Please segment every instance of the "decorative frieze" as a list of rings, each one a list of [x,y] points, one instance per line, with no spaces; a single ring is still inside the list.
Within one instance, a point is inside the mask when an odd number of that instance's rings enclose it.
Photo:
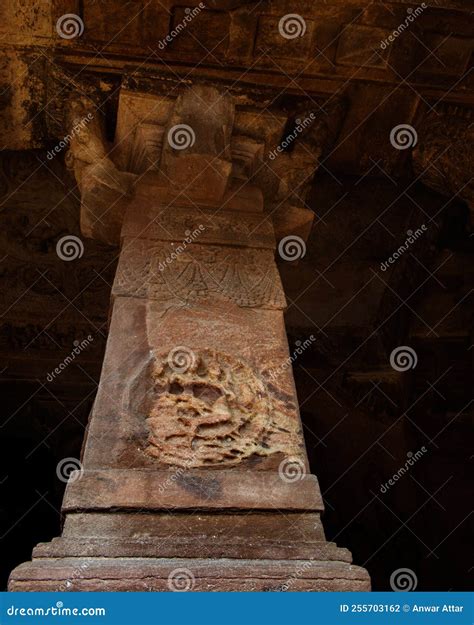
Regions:
[[[194,243],[180,250],[171,243],[141,239],[137,241],[125,239],[112,292],[114,296],[123,296],[148,298],[179,307],[216,300],[232,302],[242,307],[282,310],[287,307],[279,275],[274,260],[273,250],[225,247],[220,245],[203,245]]]

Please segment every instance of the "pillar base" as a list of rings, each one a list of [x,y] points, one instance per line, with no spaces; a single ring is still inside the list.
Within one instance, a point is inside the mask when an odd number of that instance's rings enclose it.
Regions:
[[[18,566],[11,574],[9,585],[10,591],[168,591],[172,590],[213,591],[370,591],[370,579],[365,569],[353,565],[350,552],[326,541],[318,513],[306,513],[282,511],[241,513],[230,511],[226,513],[126,513],[120,512],[67,514],[62,538],[38,545],[33,552],[33,561]]]
[[[370,580],[366,570],[342,561],[279,560],[247,559],[176,559],[131,557],[121,558],[71,558],[36,559],[21,565],[14,570],[10,578],[9,591],[202,591],[370,591]]]

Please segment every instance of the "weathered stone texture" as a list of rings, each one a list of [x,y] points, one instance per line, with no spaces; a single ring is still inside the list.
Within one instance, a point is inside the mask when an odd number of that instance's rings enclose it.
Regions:
[[[229,355],[208,350],[195,354],[179,353],[179,349],[155,359],[151,375],[152,393],[147,421],[150,430],[149,445],[145,452],[165,463],[187,467],[212,466],[237,466],[245,459],[255,456],[270,456],[277,453],[292,455],[298,453],[298,432],[295,421],[284,415],[284,404],[279,408],[280,401],[269,393],[264,381],[245,362]]]
[[[255,308],[283,309],[286,305],[279,276],[273,258],[273,251],[235,248],[195,244],[180,253],[176,254],[172,245],[162,242],[153,242],[146,240],[133,241],[125,238],[124,246],[113,291],[114,296],[129,296],[146,298],[177,307],[216,301],[232,302],[241,307]]]

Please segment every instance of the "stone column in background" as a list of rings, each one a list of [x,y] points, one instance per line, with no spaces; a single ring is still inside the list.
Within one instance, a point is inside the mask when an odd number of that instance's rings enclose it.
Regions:
[[[64,526],[62,537],[36,547],[32,562],[21,565],[11,574],[11,590],[367,590],[371,586],[365,570],[351,565],[350,553],[326,541],[320,518],[323,506],[316,477],[309,472],[283,317],[285,299],[274,258],[276,243],[272,219],[264,210],[265,185],[255,185],[266,141],[257,138],[267,120],[256,114],[238,117],[233,98],[210,87],[194,87],[176,98],[129,97],[126,113],[121,107],[113,162],[96,127],[79,135],[69,157],[82,193],[82,228],[89,235],[113,244],[121,227],[121,253],[113,289],[109,337],[101,379],[82,454],[83,472],[73,475],[63,500]],[[135,124],[126,123],[126,114],[135,116]]]

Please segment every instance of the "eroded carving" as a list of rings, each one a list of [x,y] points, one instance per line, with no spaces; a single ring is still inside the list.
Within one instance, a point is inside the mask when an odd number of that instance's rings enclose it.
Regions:
[[[223,467],[236,465],[253,456],[268,456],[279,453],[299,455],[299,435],[297,422],[282,411],[283,404],[270,394],[263,380],[243,361],[224,354],[208,350],[195,354],[189,350],[184,354],[162,355],[155,360],[152,370],[153,387],[152,391],[153,399],[147,418],[149,430],[149,444],[144,453],[168,464],[190,467]]]
[[[91,102],[84,98],[79,98],[70,102],[69,113],[70,141],[66,161],[67,166],[73,170],[81,193],[81,228],[84,235],[113,245],[118,242],[123,216],[123,208],[120,202],[121,198],[132,194],[135,176],[127,172],[119,171],[108,155],[109,150],[98,113]]]

